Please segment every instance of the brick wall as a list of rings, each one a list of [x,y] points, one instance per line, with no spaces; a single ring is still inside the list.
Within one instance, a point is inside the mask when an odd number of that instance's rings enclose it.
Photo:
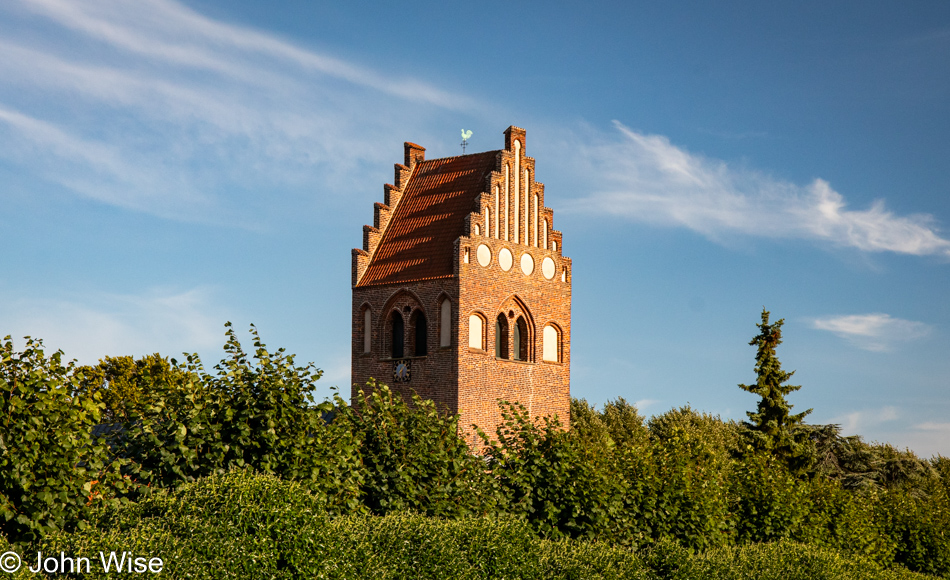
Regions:
[[[458,413],[458,373],[457,340],[447,347],[440,347],[440,306],[443,299],[452,301],[451,338],[458,336],[458,281],[455,277],[397,285],[358,287],[353,289],[352,316],[352,398],[355,402],[357,393],[360,389],[366,390],[366,383],[372,378],[388,385],[407,397],[412,389],[421,396],[435,401],[439,407],[450,413]],[[390,349],[390,317],[393,311],[399,311],[405,323],[404,332],[405,358],[410,358],[412,365],[411,380],[407,383],[394,383],[392,379],[393,364]],[[413,327],[409,323],[416,310],[423,310],[428,324],[427,336],[428,354],[424,357],[414,357]],[[371,353],[364,353],[363,325],[365,308],[371,309]]]
[[[460,426],[467,441],[474,442],[473,422],[492,436],[501,418],[498,399],[522,403],[533,417],[555,415],[568,427],[570,398],[571,260],[563,256],[562,233],[553,229],[553,210],[544,206],[544,185],[535,180],[535,160],[526,156],[525,130],[513,127],[505,131],[505,149],[498,152],[495,168],[480,191],[472,191],[473,205],[453,248],[456,260],[452,277],[375,286],[356,286],[386,228],[413,166],[423,159],[424,149],[407,142],[405,166],[396,165],[396,186],[386,185],[386,205],[376,204],[373,226],[364,228],[364,248],[353,252],[352,355],[353,398],[371,377],[406,395],[412,391],[435,402],[447,412],[461,414]],[[409,383],[393,383],[390,350],[390,314],[399,311],[405,322],[405,355],[413,364]],[[528,348],[525,361],[495,357],[496,318],[501,313],[508,320],[508,351],[513,349],[514,328],[519,317],[525,319]],[[428,355],[412,358],[413,330],[409,323],[415,311],[423,311],[428,323]],[[558,361],[543,361],[543,327],[550,324],[559,330],[560,345]],[[446,299],[452,302],[451,346],[440,347],[440,303]],[[469,347],[469,321],[472,314],[483,316],[484,350]],[[364,353],[363,329],[365,308],[372,312],[371,353]],[[506,272],[498,260],[505,248],[512,253],[512,265]],[[554,263],[554,273],[548,278],[541,268],[546,258]],[[527,274],[520,265],[524,254],[530,255],[533,267]],[[486,265],[479,264],[479,247],[490,256]],[[507,228],[505,217],[505,188],[507,178]]]

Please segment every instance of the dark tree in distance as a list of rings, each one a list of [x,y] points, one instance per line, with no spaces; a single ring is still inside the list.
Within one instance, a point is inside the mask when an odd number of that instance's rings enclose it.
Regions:
[[[794,372],[784,371],[776,354],[776,347],[782,343],[781,334],[784,318],[770,324],[768,311],[763,308],[759,333],[749,344],[757,347],[755,371],[757,375],[757,383],[750,385],[738,384],[743,390],[760,396],[756,412],[747,412],[750,421],[743,422],[753,449],[767,452],[786,462],[792,471],[799,474],[809,467],[812,455],[809,443],[809,433],[804,423],[804,418],[812,409],[796,414],[791,413],[792,405],[784,398],[792,392],[801,389],[800,385],[787,385]]]

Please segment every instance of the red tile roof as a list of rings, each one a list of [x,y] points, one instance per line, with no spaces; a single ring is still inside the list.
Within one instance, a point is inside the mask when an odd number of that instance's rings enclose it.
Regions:
[[[453,242],[462,235],[465,217],[475,209],[475,198],[487,189],[487,177],[495,168],[498,150],[481,153],[423,161],[417,164],[373,257],[358,286],[378,285],[450,277],[454,275],[454,253]]]

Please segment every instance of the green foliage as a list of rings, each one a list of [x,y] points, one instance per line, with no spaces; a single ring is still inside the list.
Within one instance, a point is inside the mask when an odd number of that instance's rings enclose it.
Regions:
[[[448,416],[438,411],[434,402],[413,395],[411,406],[383,384],[369,383],[369,395],[361,391],[358,407],[347,407],[339,400],[339,413],[334,422],[339,428],[348,430],[358,446],[362,464],[360,472],[360,501],[372,514],[381,514],[409,511],[435,516],[455,517],[486,513],[494,510],[497,499],[483,461],[474,454],[458,434],[458,416]]]
[[[60,350],[47,358],[41,341],[27,337],[25,351],[17,353],[8,335],[0,348],[0,480],[0,529],[3,535],[15,542],[26,541],[50,531],[65,528],[79,522],[93,498],[111,497],[110,493],[94,495],[92,488],[101,480],[97,490],[124,485],[117,473],[117,463],[109,462],[107,450],[101,443],[92,441],[91,429],[100,419],[101,404],[95,396],[76,396],[79,378],[72,373],[75,363],[63,364]]]
[[[950,458],[939,455],[931,459],[931,465],[934,471],[935,481],[945,492],[950,497]]]
[[[79,383],[79,391],[86,394],[98,393],[105,407],[102,420],[111,423],[127,421],[141,412],[144,399],[143,391],[147,392],[152,383],[168,385],[183,384],[188,378],[184,371],[173,361],[156,353],[137,360],[130,356],[106,357],[100,361],[98,365],[79,367],[76,372],[81,376]]]
[[[897,488],[920,490],[936,483],[940,478],[937,466],[941,464],[939,457],[930,462],[921,459],[909,450],[899,450],[888,444],[869,444],[863,441],[860,436],[841,437],[839,425],[808,426],[815,453],[814,473],[840,481],[845,488],[856,490],[879,490]]]
[[[639,553],[600,542],[541,539],[526,521],[512,518],[487,517],[450,520],[403,514],[380,517],[360,515],[329,518],[321,510],[321,501],[303,484],[238,470],[223,475],[215,475],[143,498],[141,503],[98,510],[89,528],[75,533],[53,533],[30,547],[30,552],[88,554],[119,549],[161,557],[166,564],[162,574],[172,578],[218,579],[360,578],[478,579],[632,579],[883,580],[924,580],[929,577],[898,569],[887,570],[871,561],[829,549],[785,541],[736,547],[724,546],[695,554],[670,539],[653,543]],[[106,577],[95,567],[87,578]]]
[[[458,420],[416,396],[408,402],[374,382],[352,408],[338,397],[315,406],[310,393],[321,372],[311,365],[300,367],[282,350],[270,354],[256,334],[254,356],[246,355],[229,325],[225,359],[208,374],[195,356],[180,365],[156,355],[142,359],[106,358],[95,368],[61,364],[60,352],[47,359],[37,342],[29,341],[25,353],[14,353],[9,338],[4,346],[0,444],[4,534],[48,552],[121,548],[169,555],[171,577],[427,577],[622,578],[778,577],[781,561],[792,577],[910,577],[884,568],[900,566],[950,577],[950,461],[940,456],[925,462],[910,452],[841,436],[836,425],[810,426],[765,399],[790,387],[774,355],[782,322],[770,326],[764,311],[760,344],[773,345],[756,367],[768,389],[753,420],[778,412],[779,420],[743,426],[683,406],[645,421],[636,408],[620,398],[596,409],[584,401],[571,401],[571,431],[554,420],[532,419],[521,405],[502,403],[503,420],[492,439],[480,431],[481,443],[473,450],[459,436]],[[123,431],[110,437],[111,449],[90,439],[90,428],[102,420],[103,397],[111,397],[106,414],[123,419]],[[117,505],[132,484],[119,476],[122,463],[127,473],[150,486],[149,493],[131,494],[139,503]],[[730,558],[740,563],[737,571],[724,570]],[[11,440],[34,443],[11,448]],[[81,530],[92,513],[92,528]]]
[[[712,447],[704,435],[708,429],[694,430],[696,422],[663,421],[658,422],[666,427],[662,437],[654,437],[642,459],[634,461],[635,470],[628,472],[627,479],[640,482],[639,496],[635,500],[639,505],[637,512],[643,515],[639,526],[647,532],[646,537],[656,540],[671,538],[692,549],[706,549],[729,541],[732,525],[726,491],[726,469],[717,458],[723,451]],[[684,419],[683,413],[674,411],[671,418]]]
[[[754,385],[739,385],[743,390],[760,396],[756,412],[746,412],[750,420],[744,424],[748,429],[750,443],[754,449],[767,451],[783,459],[794,472],[800,473],[810,467],[812,453],[808,441],[808,431],[802,427],[804,418],[812,409],[796,414],[791,413],[792,405],[784,398],[789,394],[800,389],[800,387],[786,384],[794,373],[783,371],[776,354],[776,348],[781,342],[781,328],[784,323],[783,318],[773,324],[769,324],[769,312],[763,309],[759,333],[749,344],[757,347],[755,371],[758,379]]]
[[[492,473],[498,482],[510,513],[524,518],[545,537],[596,537],[615,525],[623,505],[621,500],[627,484],[622,478],[617,477],[609,456],[598,449],[583,444],[584,438],[562,429],[557,419],[544,418],[540,423],[533,422],[523,405],[501,402],[503,422],[497,428],[495,441],[480,432]]]
[[[290,479],[310,481],[335,510],[349,509],[356,505],[358,494],[357,443],[348,430],[326,424],[323,415],[334,408],[328,401],[314,407],[311,391],[322,372],[311,365],[300,367],[280,348],[275,354],[268,351],[252,325],[251,332],[255,339],[253,362],[245,353],[229,323],[225,348],[227,358],[215,366],[216,374],[206,373],[197,356],[188,356],[186,364],[174,372],[151,373],[152,367],[145,364],[139,375],[140,384],[148,384],[140,393],[139,409],[124,425],[125,432],[121,443],[123,455],[133,459],[137,478],[153,485],[172,486],[208,475],[246,467]]]
[[[694,555],[672,542],[661,542],[645,551],[642,556],[644,563],[654,571],[654,578],[661,580],[812,580],[816,579],[829,580],[843,579],[854,580],[924,580],[933,577],[898,569],[886,569],[869,560],[830,549],[787,541],[760,543],[735,547],[725,546]]]
[[[710,463],[716,469],[727,470],[732,458],[738,451],[742,432],[739,426],[733,422],[724,422],[717,416],[697,412],[687,405],[678,409],[674,409],[663,414],[652,417],[648,423],[650,436],[654,441],[663,442],[685,437],[690,443],[688,450],[696,461]]]
[[[882,508],[889,517],[890,533],[897,543],[894,561],[913,570],[950,577],[950,499],[946,494],[940,493],[927,497],[917,497],[904,491],[889,491],[883,495]]]
[[[451,578],[473,579],[522,578],[531,579],[566,578],[648,578],[637,556],[623,549],[569,542],[551,542],[539,539],[525,522],[509,518],[468,518],[452,521],[413,515],[326,517],[321,502],[305,485],[241,470],[199,479],[174,490],[161,491],[144,498],[139,504],[100,511],[89,529],[76,534],[53,534],[34,547],[46,553],[89,554],[121,548],[139,554],[159,555],[167,565],[162,573],[172,578],[239,579],[306,578]],[[88,578],[105,577],[94,569]]]
[[[782,462],[765,453],[748,453],[732,468],[731,479],[733,503],[732,509],[736,524],[737,541],[741,543],[770,541],[794,538],[800,535],[812,511],[812,507],[806,484],[793,476]]]

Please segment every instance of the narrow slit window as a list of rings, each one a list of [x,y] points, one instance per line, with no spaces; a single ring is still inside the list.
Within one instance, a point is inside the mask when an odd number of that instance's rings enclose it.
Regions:
[[[372,318],[372,314],[370,308],[365,308],[363,316],[363,353],[371,353],[372,328],[371,326]]]
[[[451,325],[452,307],[451,302],[446,298],[442,303],[440,309],[440,346],[445,347],[451,345]]]

